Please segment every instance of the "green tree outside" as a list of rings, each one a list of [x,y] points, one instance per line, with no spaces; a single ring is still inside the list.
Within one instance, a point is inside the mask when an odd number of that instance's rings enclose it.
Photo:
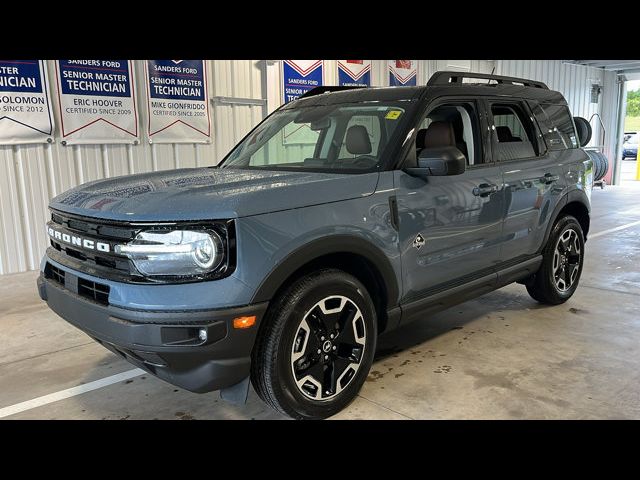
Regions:
[[[640,131],[640,90],[627,91],[627,109],[625,121],[625,131]]]

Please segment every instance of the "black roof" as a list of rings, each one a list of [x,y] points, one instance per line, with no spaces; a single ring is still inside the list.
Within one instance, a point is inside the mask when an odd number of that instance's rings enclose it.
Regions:
[[[544,83],[510,77],[480,74],[462,74],[458,72],[436,72],[427,86],[395,87],[373,87],[344,89],[344,87],[319,87],[307,93],[304,97],[290,103],[282,108],[293,108],[305,106],[338,104],[343,103],[354,103],[372,101],[396,101],[438,97],[443,95],[464,96],[498,96],[522,98],[548,103],[566,105],[567,103],[561,93],[549,89]],[[498,83],[461,83],[463,77],[495,80]],[[447,84],[444,79],[450,77],[457,79]],[[339,88],[339,91],[331,91],[332,88]]]
[[[323,93],[302,98],[296,100],[287,104],[284,108],[291,108],[304,106],[323,105],[327,105],[343,103],[354,103],[370,101],[389,101],[410,100],[420,98],[423,94],[426,87],[377,87],[357,88]]]

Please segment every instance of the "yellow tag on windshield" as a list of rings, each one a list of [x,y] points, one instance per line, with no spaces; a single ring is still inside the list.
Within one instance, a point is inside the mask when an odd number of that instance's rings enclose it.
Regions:
[[[403,111],[397,110],[391,110],[386,114],[385,118],[391,120],[395,120],[399,118],[401,116],[402,112]]]

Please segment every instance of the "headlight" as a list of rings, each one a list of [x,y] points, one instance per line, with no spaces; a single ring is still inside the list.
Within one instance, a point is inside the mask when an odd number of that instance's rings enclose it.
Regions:
[[[200,275],[210,273],[220,266],[224,258],[224,245],[220,235],[213,231],[174,230],[165,232],[143,231],[136,236],[135,240],[125,245],[119,245],[115,246],[115,252],[126,255],[134,264],[137,269],[145,276],[181,276]]]

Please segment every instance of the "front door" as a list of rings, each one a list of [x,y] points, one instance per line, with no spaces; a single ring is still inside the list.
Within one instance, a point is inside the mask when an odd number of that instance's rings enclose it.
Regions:
[[[410,303],[453,286],[491,274],[500,257],[500,238],[504,211],[502,174],[498,165],[491,161],[486,146],[490,133],[483,105],[473,99],[439,100],[430,108],[418,128],[416,139],[417,154],[423,148],[436,148],[453,144],[467,156],[467,168],[463,174],[447,176],[412,177],[401,170],[393,172],[400,220],[399,231],[403,274],[403,297],[401,303]]]

